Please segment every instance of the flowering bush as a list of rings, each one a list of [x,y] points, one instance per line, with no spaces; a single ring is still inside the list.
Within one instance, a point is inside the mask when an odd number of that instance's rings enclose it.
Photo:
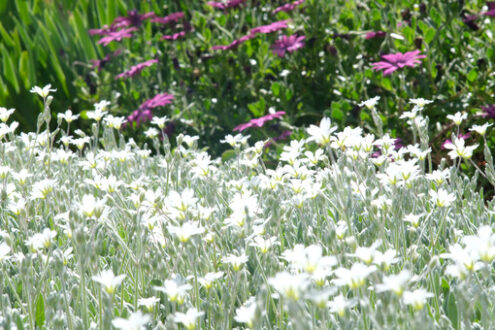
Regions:
[[[360,105],[361,99],[376,95],[381,95],[377,114],[394,136],[408,143],[414,143],[414,136],[408,132],[402,119],[407,111],[407,100],[412,96],[435,101],[426,108],[429,115],[428,129],[432,134],[431,144],[434,166],[445,155],[444,142],[453,136],[466,135],[466,127],[493,121],[492,109],[495,99],[489,92],[494,83],[490,65],[495,55],[491,48],[493,24],[493,2],[450,2],[430,0],[413,4],[409,1],[370,2],[233,0],[229,1],[176,1],[164,6],[156,0],[145,2],[116,0],[105,6],[95,0],[57,3],[28,0],[21,3],[9,2],[0,7],[2,63],[0,101],[5,107],[18,109],[14,115],[23,130],[35,130],[37,116],[32,114],[33,102],[25,95],[34,84],[50,83],[67,97],[55,99],[52,109],[62,113],[69,107],[84,117],[94,104],[104,99],[113,102],[109,110],[113,115],[127,118],[125,134],[141,142],[153,116],[169,118],[160,135],[168,135],[173,143],[179,133],[201,136],[199,144],[219,156],[225,149],[216,142],[238,126],[280,110],[286,113],[282,121],[275,121],[258,132],[249,130],[254,140],[275,139],[295,128],[317,123],[323,117],[329,117],[341,128],[348,125],[361,126],[374,133],[373,115]],[[163,92],[174,96],[173,102],[165,106],[142,110],[139,105]],[[459,131],[446,117],[458,112],[470,114]],[[474,151],[475,162],[483,162],[482,152]],[[492,150],[495,137],[487,136],[487,143]],[[76,122],[84,132],[90,128]],[[277,143],[279,154],[284,143]]]
[[[416,117],[408,121],[419,138],[418,143],[396,149],[396,141],[386,131],[377,137],[358,128],[337,129],[328,117],[305,129],[306,139],[295,138],[285,145],[275,168],[266,168],[261,160],[265,142],[249,143],[249,135],[228,135],[221,141],[233,149],[234,157],[224,162],[198,147],[199,137],[179,134],[174,150],[166,138],[160,140],[157,134],[166,121],[155,117],[146,133],[155,151],[138,147],[133,140],[125,141],[120,130],[123,121],[108,113],[109,102],[100,101],[88,115],[93,135],[72,129],[69,124],[82,119],[68,112],[59,117],[56,130],[50,130],[52,93],[50,86],[32,89],[43,98],[44,111],[39,119],[37,133],[17,133],[12,109],[0,112],[0,205],[0,328],[77,328],[158,329],[233,328],[365,328],[495,328],[493,289],[495,250],[495,200],[484,200],[483,191],[477,191],[477,176],[469,178],[459,170],[459,165],[476,166],[469,154],[478,147],[455,137],[449,148],[453,166],[441,159],[439,169],[432,170],[428,131],[418,123],[429,120],[423,108],[427,101],[414,99]],[[475,170],[495,185],[495,172],[491,154],[485,143],[486,168]],[[373,112],[377,99],[362,102]]]

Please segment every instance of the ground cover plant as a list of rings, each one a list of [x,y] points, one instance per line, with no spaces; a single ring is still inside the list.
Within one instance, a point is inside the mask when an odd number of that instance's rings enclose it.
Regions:
[[[304,129],[305,137],[284,146],[275,169],[267,168],[261,158],[269,140],[250,143],[249,135],[227,135],[220,142],[232,148],[234,156],[224,162],[198,147],[199,136],[179,135],[173,150],[167,138],[159,139],[161,121],[156,119],[145,133],[152,150],[125,139],[119,131],[124,122],[108,113],[109,102],[98,102],[87,115],[92,134],[88,135],[70,125],[83,118],[69,112],[59,115],[55,130],[50,129],[53,88],[46,86],[31,89],[43,99],[44,112],[39,116],[37,132],[17,133],[18,123],[9,118],[14,112],[1,108],[0,151],[1,206],[0,211],[0,323],[3,328],[126,329],[222,329],[239,328],[268,329],[491,328],[495,327],[494,284],[495,235],[493,228],[495,201],[486,201],[478,185],[479,176],[493,177],[493,159],[485,143],[486,166],[470,178],[460,170],[460,163],[473,164],[472,155],[481,146],[470,144],[456,136],[446,145],[452,165],[445,160],[433,171],[427,127],[426,99],[410,100],[418,115],[410,124],[418,139],[417,144],[399,147],[387,131],[379,135],[366,134],[361,127],[337,129],[329,117]],[[363,101],[372,114],[376,111],[377,98]],[[490,127],[472,129],[484,139]]]
[[[448,151],[441,147],[457,128],[446,116],[459,112],[469,114],[467,126],[461,128],[462,135],[474,144],[483,142],[465,128],[493,119],[493,59],[493,1],[415,1],[405,0],[383,1],[277,1],[257,0],[235,1],[175,1],[165,4],[155,0],[147,1],[110,0],[104,5],[98,0],[54,1],[6,1],[0,7],[2,68],[0,75],[0,104],[8,108],[17,108],[16,119],[24,130],[35,130],[37,116],[32,114],[35,105],[26,94],[33,85],[51,84],[67,97],[55,99],[52,110],[63,113],[70,106],[75,114],[90,111],[94,103],[109,99],[112,114],[128,118],[125,134],[140,142],[152,116],[169,117],[162,129],[172,143],[180,132],[201,136],[200,146],[208,146],[212,155],[220,155],[225,149],[218,141],[240,124],[280,111],[286,112],[280,121],[271,122],[266,129],[249,129],[253,139],[277,138],[281,144],[295,128],[317,123],[325,115],[342,129],[345,125],[362,126],[371,132],[375,129],[370,113],[359,104],[364,99],[380,95],[380,116],[393,137],[412,144],[414,139],[401,118],[407,110],[407,101],[411,96],[435,101],[427,108],[430,121],[432,156],[435,166]],[[166,93],[174,96],[169,104],[150,108],[145,101]],[[474,151],[475,162],[483,162],[482,152]],[[493,150],[494,136],[487,136],[486,142]],[[79,128],[88,129],[82,120]]]

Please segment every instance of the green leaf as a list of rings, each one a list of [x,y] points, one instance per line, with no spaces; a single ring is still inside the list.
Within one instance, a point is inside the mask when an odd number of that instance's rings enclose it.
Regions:
[[[426,32],[429,28],[429,26],[424,22],[420,20],[419,22],[418,20],[418,25],[420,29],[423,33],[424,35]]]
[[[252,113],[254,117],[258,117],[262,116],[265,112],[265,102],[263,98],[260,99],[260,100],[254,103],[249,104],[248,107],[249,109]]]
[[[16,73],[16,68],[15,68],[12,60],[10,55],[4,45],[2,43],[0,50],[0,54],[2,58],[3,73],[7,81],[11,83],[17,93],[19,93],[20,89]]]
[[[331,108],[331,118],[337,120],[335,121],[339,121],[343,120],[344,116],[344,112],[340,109],[340,104],[333,102]]]
[[[415,36],[415,32],[411,27],[407,26],[405,26],[402,30],[403,33],[408,43],[413,43]]]
[[[52,64],[52,68],[55,72],[56,75],[59,80],[59,83],[67,96],[69,96],[69,92],[67,87],[65,74],[58,59],[58,55],[51,41],[50,35],[44,26],[40,25],[39,27],[42,32],[44,36],[44,40],[46,43],[50,52],[50,57]]]
[[[5,29],[1,22],[0,23],[0,33],[4,42],[9,46],[11,47],[14,46],[14,42],[7,31]]]
[[[32,20],[31,21],[31,16],[29,8],[29,4],[27,0],[19,0],[15,1],[16,6],[22,21],[26,26],[31,24]]]
[[[450,294],[448,295],[447,310],[447,315],[455,329],[459,329],[459,318],[456,300],[454,295]]]
[[[434,8],[436,7],[432,7],[430,11],[430,16],[435,23],[438,28],[440,26],[442,22],[442,18],[440,14],[437,9]]]
[[[27,51],[23,51],[20,56],[19,59],[19,73],[22,81],[23,81],[25,89],[29,89],[33,86],[33,82],[30,79],[30,67],[29,56]]]
[[[478,72],[474,69],[473,69],[468,73],[467,77],[468,81],[473,82],[478,78]]]
[[[274,82],[273,84],[272,82],[271,89],[272,91],[274,96],[277,97],[280,93],[281,86],[280,83],[276,82]]]
[[[86,58],[86,60],[92,59],[96,59],[97,55],[95,49],[94,44],[91,40],[87,31],[87,27],[85,26],[81,15],[78,9],[73,14],[69,19],[72,26],[76,28],[78,36],[85,51],[84,53],[90,58]]]
[[[226,162],[231,159],[235,158],[236,154],[237,153],[233,150],[229,149],[222,153],[222,154],[221,158],[223,162]]]
[[[43,325],[45,320],[45,312],[43,295],[40,293],[37,298],[36,302],[35,321],[36,324],[38,328],[42,328]]]
[[[426,32],[424,38],[425,36],[425,42],[428,44],[433,40],[436,34],[436,30],[432,28],[428,28]]]

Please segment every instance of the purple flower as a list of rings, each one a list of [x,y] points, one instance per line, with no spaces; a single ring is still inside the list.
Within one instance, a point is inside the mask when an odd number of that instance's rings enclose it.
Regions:
[[[107,35],[112,32],[114,32],[118,29],[112,26],[104,25],[103,28],[99,29],[91,29],[87,32],[91,35],[98,35],[103,36]]]
[[[280,135],[276,137],[275,137],[269,141],[265,143],[264,148],[269,148],[273,143],[278,141],[287,139],[292,133],[292,131],[288,131],[290,130],[286,131],[285,131]]]
[[[236,131],[240,132],[248,128],[253,127],[262,127],[265,123],[265,122],[278,118],[280,118],[287,113],[283,112],[285,111],[279,111],[272,114],[269,114],[262,117],[253,119],[246,123],[238,125],[232,130]]]
[[[285,54],[285,52],[292,52],[305,46],[304,41],[306,37],[304,36],[299,36],[297,34],[289,36],[284,35],[279,39],[271,46],[273,53],[278,55],[279,57],[283,57]]]
[[[481,107],[484,113],[481,115],[486,118],[486,117],[495,119],[495,105],[492,105],[488,106],[483,106]]]
[[[121,78],[133,77],[134,76],[141,72],[144,68],[148,67],[156,63],[158,63],[158,59],[153,59],[143,62],[131,67],[130,70],[124,72],[116,76],[116,79]]]
[[[231,42],[230,44],[226,45],[217,45],[212,47],[213,50],[229,50],[234,48],[248,40],[249,40],[255,37],[257,35],[252,34],[248,34],[248,35],[243,36],[240,38]]]
[[[471,133],[467,132],[469,133],[463,134],[459,134],[458,138],[465,140],[469,138],[471,135]],[[452,143],[451,139],[446,139],[441,145],[441,149],[446,149],[445,146],[445,145],[449,144],[453,144]]]
[[[175,33],[171,35],[165,35],[160,38],[162,40],[177,40],[177,39],[182,37],[185,36],[186,32],[184,31],[180,31],[182,32]]]
[[[397,52],[399,53],[383,55],[382,57],[385,61],[376,62],[372,63],[374,71],[384,70],[383,75],[386,76],[397,70],[406,66],[412,67],[420,63],[419,59],[427,57],[424,55],[420,55],[420,50],[411,51],[404,53]]]
[[[100,39],[97,43],[106,46],[111,42],[114,41],[120,41],[124,38],[131,38],[132,36],[132,32],[139,30],[135,27],[130,27],[132,28],[123,29],[115,32],[111,32],[106,36]]]
[[[141,104],[140,107],[127,117],[127,124],[132,124],[134,121],[138,125],[143,122],[150,121],[152,118],[152,114],[151,110],[154,108],[171,104],[174,97],[173,95],[167,93],[157,94],[157,95]]]
[[[152,109],[153,108],[166,105],[171,104],[174,97],[173,95],[166,93],[161,93],[163,94],[158,94],[154,97],[153,98],[146,101],[140,106],[141,109],[148,108]]]
[[[254,35],[260,33],[265,34],[275,32],[288,27],[288,20],[283,20],[281,21],[277,21],[273,23],[270,24],[257,27],[250,30],[250,34]]]
[[[207,2],[207,6],[208,5],[212,7],[224,10],[226,9],[233,8],[239,6],[245,2],[247,0],[230,0],[225,3],[221,2],[215,2],[213,1]]]
[[[176,12],[163,17],[155,17],[150,20],[153,22],[163,24],[168,24],[175,23],[185,16],[183,12]]]
[[[212,47],[213,50],[229,50],[234,48],[248,40],[253,39],[259,32],[264,34],[274,32],[282,29],[287,28],[287,24],[288,20],[283,20],[279,21],[266,25],[257,27],[250,30],[249,34],[245,35],[238,39],[233,41],[227,45],[217,45]]]
[[[382,31],[374,31],[366,33],[365,38],[367,40],[380,37],[384,37],[386,34],[386,32]]]
[[[488,16],[495,17],[495,1],[487,1],[487,5],[489,10],[487,12],[483,12],[482,14]]]
[[[136,10],[132,10],[130,11],[129,11],[127,16],[121,17],[117,17],[112,23],[112,27],[118,28],[130,26],[139,27],[145,19],[154,18],[156,13],[152,12],[147,13],[140,15]]]
[[[272,11],[272,14],[275,14],[282,11],[284,12],[288,12],[293,10],[298,6],[304,3],[305,0],[297,0],[299,1],[294,1],[296,2],[286,4],[279,7],[278,7]]]
[[[106,63],[110,61],[111,58],[121,54],[122,53],[121,49],[118,49],[112,53],[107,54],[103,59],[93,59],[89,61],[93,64],[93,69],[98,68],[98,69],[102,69]]]
[[[469,27],[471,29],[475,31],[479,30],[479,26],[476,23],[476,21],[478,17],[477,15],[470,15],[468,16],[467,16],[462,19],[463,23]]]

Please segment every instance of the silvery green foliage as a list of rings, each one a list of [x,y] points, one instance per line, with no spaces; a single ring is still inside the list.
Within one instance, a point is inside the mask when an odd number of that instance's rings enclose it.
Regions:
[[[308,140],[294,141],[285,146],[276,169],[266,169],[260,158],[264,150],[262,142],[251,146],[245,136],[231,137],[224,140],[235,148],[235,157],[224,163],[198,148],[196,137],[178,136],[178,147],[171,151],[167,141],[152,140],[157,156],[129,141],[125,142],[114,127],[96,124],[91,137],[61,127],[56,137],[48,132],[14,134],[13,130],[2,136],[0,147],[0,271],[0,327],[49,328],[172,328],[182,327],[216,329],[237,327],[306,329],[353,328],[495,328],[493,262],[495,258],[494,201],[484,201],[477,189],[477,176],[466,178],[454,164],[430,171],[426,135],[418,121],[410,121],[422,144],[394,150],[394,140],[387,133],[378,138],[355,127],[336,132],[327,118],[318,126],[311,126]]]

